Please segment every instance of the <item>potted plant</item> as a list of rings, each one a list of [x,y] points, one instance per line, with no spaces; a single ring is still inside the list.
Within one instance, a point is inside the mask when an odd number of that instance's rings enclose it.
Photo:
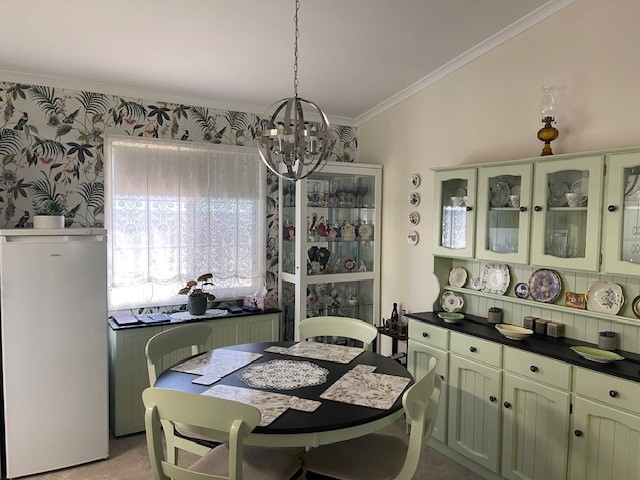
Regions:
[[[192,315],[203,315],[207,309],[207,302],[215,300],[216,296],[205,291],[206,287],[212,287],[214,284],[210,281],[213,276],[211,272],[198,276],[197,280],[190,280],[187,282],[185,287],[181,288],[178,294],[188,296],[187,301],[187,310]]]
[[[34,228],[64,228],[65,224],[64,209],[58,200],[52,199],[46,199],[34,205]]]

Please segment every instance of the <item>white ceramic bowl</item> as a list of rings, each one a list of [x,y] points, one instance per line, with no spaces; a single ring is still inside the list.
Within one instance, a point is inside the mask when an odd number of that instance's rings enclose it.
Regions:
[[[458,323],[460,319],[461,320],[465,318],[463,313],[451,312],[441,312],[437,314],[439,318],[443,319],[445,323]]]
[[[517,326],[509,324],[496,324],[495,327],[501,334],[507,338],[514,340],[521,340],[528,337],[533,334],[532,330]]]

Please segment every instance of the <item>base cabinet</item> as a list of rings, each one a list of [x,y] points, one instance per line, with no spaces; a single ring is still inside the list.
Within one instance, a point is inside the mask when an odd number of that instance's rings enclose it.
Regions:
[[[499,463],[500,435],[500,423],[501,371],[497,369],[451,354],[450,359],[449,386],[449,404],[448,443],[449,447],[497,474]]]

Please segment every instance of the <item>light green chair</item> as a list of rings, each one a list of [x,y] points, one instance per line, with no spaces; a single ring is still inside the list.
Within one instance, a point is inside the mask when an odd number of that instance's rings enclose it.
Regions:
[[[402,401],[405,413],[410,421],[410,436],[408,445],[398,437],[376,433],[346,441],[310,449],[303,458],[302,465],[308,480],[323,478],[334,478],[344,480],[366,479],[371,480],[411,480],[415,474],[423,445],[427,442],[434,428],[438,409],[441,385],[441,381],[435,372],[436,358],[430,360],[428,373],[404,393]]]
[[[357,340],[363,343],[365,349],[369,348],[372,341],[377,337],[378,331],[376,327],[362,320],[347,317],[329,316],[319,316],[305,319],[300,322],[299,327],[299,331],[301,340],[323,336],[339,336]]]
[[[248,480],[288,480],[300,471],[300,463],[297,458],[278,450],[243,445],[244,440],[260,421],[261,412],[253,406],[229,400],[183,392],[156,388],[147,388],[142,396],[145,407],[145,424],[148,449],[154,480],[207,480],[211,479]],[[204,429],[214,431],[216,436],[224,439],[225,443],[214,448],[189,467],[179,466],[165,457],[161,431],[177,423],[188,425],[192,429]]]
[[[184,348],[191,348],[191,356],[200,353],[209,339],[212,333],[211,327],[201,323],[190,323],[163,331],[150,338],[146,345],[145,351],[147,362],[150,387],[154,386],[157,378],[163,370],[161,366],[163,357]],[[174,462],[177,455],[176,449],[186,450],[201,456],[207,453],[211,448],[212,444],[219,443],[219,440],[204,436],[191,431],[183,426],[178,425],[176,429],[180,435],[173,435],[173,429],[167,429],[166,438],[169,460]],[[205,445],[197,442],[205,442]]]

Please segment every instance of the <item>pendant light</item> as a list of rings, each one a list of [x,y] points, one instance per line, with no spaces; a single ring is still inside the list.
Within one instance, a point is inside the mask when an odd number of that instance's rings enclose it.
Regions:
[[[275,108],[274,112],[270,117],[266,128],[259,133],[257,141],[259,153],[262,160],[272,172],[285,179],[296,181],[301,179],[322,168],[329,157],[335,142],[335,138],[330,129],[330,125],[326,115],[316,103],[298,97],[298,41],[299,35],[298,22],[299,0],[296,0],[295,16],[294,71],[294,97],[279,100],[270,106],[263,116],[268,117],[268,112]],[[317,122],[305,121],[303,110],[304,105],[310,111],[314,111],[321,121]]]

